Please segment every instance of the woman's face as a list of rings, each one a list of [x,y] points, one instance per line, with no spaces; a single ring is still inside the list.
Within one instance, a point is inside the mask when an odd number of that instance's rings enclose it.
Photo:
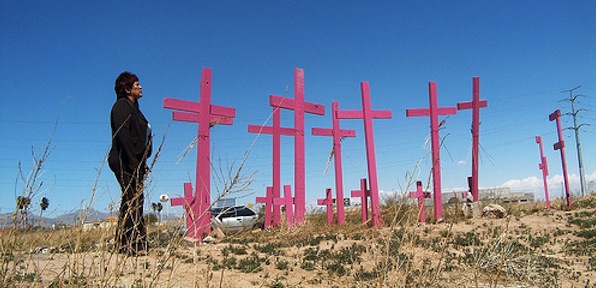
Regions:
[[[142,96],[142,87],[138,81],[135,81],[133,84],[129,94],[129,97],[135,100],[137,100],[141,98]]]

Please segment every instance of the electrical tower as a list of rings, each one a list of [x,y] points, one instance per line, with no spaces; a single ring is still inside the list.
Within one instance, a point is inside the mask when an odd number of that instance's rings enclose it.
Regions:
[[[574,95],[574,90],[581,88],[581,86],[577,86],[577,87],[567,90],[562,91],[561,93],[569,93],[569,98],[561,101],[570,102],[571,104],[571,113],[565,113],[565,115],[572,116],[573,120],[573,126],[565,129],[574,130],[577,150],[578,164],[579,165],[580,183],[581,195],[586,197],[586,189],[585,176],[583,162],[581,146],[580,135],[580,129],[583,125],[589,125],[584,123],[578,125],[577,120],[577,116],[581,111],[588,111],[584,108],[576,109],[575,103],[579,96],[585,96],[581,94]]]

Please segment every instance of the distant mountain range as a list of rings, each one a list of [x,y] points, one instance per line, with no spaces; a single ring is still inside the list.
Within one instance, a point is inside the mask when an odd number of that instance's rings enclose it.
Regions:
[[[80,221],[87,215],[85,218],[85,222],[92,222],[102,220],[109,216],[111,214],[98,211],[92,208],[87,211],[84,209],[77,210],[73,212],[61,215],[54,218],[48,218],[44,217],[40,218],[38,210],[34,212],[30,211],[27,219],[27,223],[33,226],[50,227],[53,225],[72,225]],[[12,226],[15,215],[12,213],[7,213],[5,214],[0,214],[0,228],[7,228]],[[20,218],[20,215],[16,216]]]
[[[63,214],[53,218],[45,217],[40,218],[38,210],[32,211],[30,210],[27,219],[27,224],[28,224],[34,227],[39,226],[48,228],[54,225],[73,225],[81,220],[86,213],[85,222],[93,222],[102,220],[111,215],[110,213],[100,211],[90,208],[88,211],[81,209],[65,214]],[[15,215],[12,213],[6,213],[4,214],[0,214],[0,229],[12,227]],[[183,216],[175,213],[167,213],[162,210],[161,217],[162,221],[167,221],[179,218]],[[153,214],[153,211],[149,211],[145,210],[145,214]],[[117,210],[112,215],[117,216]],[[20,218],[20,215],[16,216]]]

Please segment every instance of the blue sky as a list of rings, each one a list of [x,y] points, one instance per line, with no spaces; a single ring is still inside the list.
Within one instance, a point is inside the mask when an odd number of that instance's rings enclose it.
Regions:
[[[405,109],[428,107],[428,81],[437,81],[439,106],[455,106],[457,102],[472,100],[472,76],[481,78],[481,98],[488,101],[488,107],[481,110],[481,141],[480,187],[509,186],[516,191],[542,192],[536,135],[542,135],[550,167],[553,197],[560,196],[561,157],[551,146],[557,140],[555,123],[547,119],[556,108],[569,113],[569,103],[559,102],[570,95],[560,92],[581,85],[578,107],[588,109],[579,119],[585,125],[581,136],[587,180],[596,181],[595,131],[596,79],[596,5],[595,1],[181,1],[174,4],[151,1],[2,1],[0,8],[0,134],[0,214],[14,210],[15,197],[22,192],[22,182],[18,177],[18,162],[25,176],[33,166],[31,152],[37,153],[47,143],[57,122],[50,154],[38,179],[44,183],[33,201],[37,210],[40,197],[49,197],[51,214],[60,214],[88,205],[104,211],[110,202],[119,202],[120,190],[111,171],[102,163],[110,146],[109,112],[115,99],[113,83],[119,73],[126,70],[138,74],[144,91],[140,107],[152,124],[158,145],[169,125],[162,152],[154,168],[147,198],[155,203],[161,193],[182,194],[183,182],[194,180],[195,150],[177,164],[176,158],[196,136],[197,124],[171,122],[171,112],[162,107],[164,96],[197,101],[201,67],[213,68],[212,103],[237,108],[233,126],[216,126],[211,130],[213,153],[225,163],[239,160],[257,136],[246,131],[249,124],[263,124],[269,117],[268,95],[272,94],[293,96],[293,69],[304,68],[306,100],[326,105],[326,116],[306,115],[306,128],[331,126],[331,101],[338,100],[341,109],[360,109],[360,82],[369,80],[373,109],[393,110],[393,119],[374,120],[380,190],[406,190],[407,176],[413,174],[426,184],[430,170],[429,151],[424,142],[429,133],[428,117],[405,118]],[[443,189],[448,192],[465,186],[471,167],[471,112],[467,109],[449,117],[441,135],[446,137],[442,154]],[[333,182],[333,168],[324,173],[331,146],[331,138],[306,136],[307,202],[314,203]],[[342,120],[342,128],[357,130],[357,137],[343,140],[344,184],[346,191],[358,188],[360,178],[367,176],[362,121]],[[246,174],[255,172],[251,194],[238,202],[249,203],[271,183],[271,136],[263,135],[257,139],[244,168]],[[282,139],[282,184],[293,184],[292,140]],[[573,133],[566,129],[568,169],[577,183],[578,167]],[[292,112],[282,111],[282,126],[292,126]],[[571,117],[563,117],[563,126],[571,126]],[[213,194],[221,185],[213,183]]]

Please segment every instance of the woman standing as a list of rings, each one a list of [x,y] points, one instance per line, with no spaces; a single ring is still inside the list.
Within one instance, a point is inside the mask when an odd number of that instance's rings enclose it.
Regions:
[[[148,245],[146,229],[143,217],[143,204],[144,200],[143,189],[143,181],[147,167],[146,162],[152,151],[152,144],[151,127],[139,108],[138,100],[142,97],[142,88],[136,75],[129,72],[122,72],[115,81],[115,90],[117,97],[111,111],[112,146],[108,158],[109,165],[122,189],[121,204],[119,212],[118,225],[116,236],[117,247],[119,252],[134,255],[146,255],[148,251]]]

